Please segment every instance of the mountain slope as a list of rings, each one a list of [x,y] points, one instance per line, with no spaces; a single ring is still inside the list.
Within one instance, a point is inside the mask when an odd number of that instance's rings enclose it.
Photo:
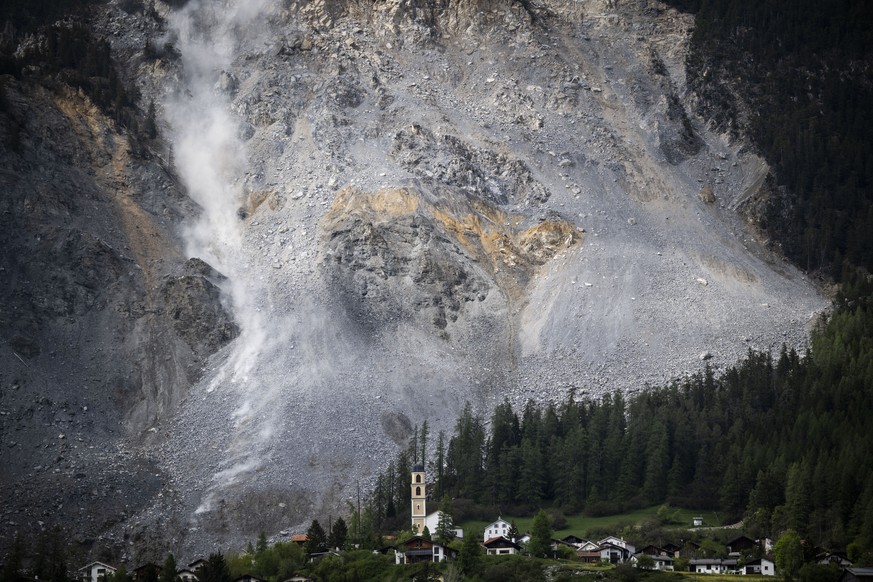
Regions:
[[[148,547],[190,552],[305,523],[313,516],[342,510],[357,482],[369,479],[395,444],[405,443],[414,425],[427,419],[433,434],[449,426],[467,399],[481,406],[496,400],[562,399],[569,387],[592,396],[611,389],[634,390],[697,370],[705,362],[724,366],[753,348],[805,344],[805,325],[826,303],[798,271],[766,251],[733,210],[760,187],[769,168],[740,142],[713,132],[686,110],[684,60],[691,18],[651,3],[466,1],[420,2],[260,2],[240,6],[194,1],[174,10],[158,2],[155,11],[120,10],[114,2],[95,14],[94,29],[110,39],[124,77],[136,83],[144,103],[154,101],[173,167],[201,211],[186,213],[184,254],[201,258],[228,277],[223,287],[241,335],[213,358],[189,398],[160,416],[151,440],[129,440],[158,463],[162,496],[100,543],[134,534]]]

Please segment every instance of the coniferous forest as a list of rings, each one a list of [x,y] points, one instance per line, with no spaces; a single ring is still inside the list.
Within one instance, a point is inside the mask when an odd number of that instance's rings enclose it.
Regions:
[[[787,256],[803,269],[840,279],[855,266],[873,270],[873,164],[873,73],[873,4],[864,0],[666,0],[666,4],[695,13],[695,24],[688,61],[689,84],[698,98],[704,117],[715,120],[724,130],[749,136],[772,168],[771,192],[759,222]]]

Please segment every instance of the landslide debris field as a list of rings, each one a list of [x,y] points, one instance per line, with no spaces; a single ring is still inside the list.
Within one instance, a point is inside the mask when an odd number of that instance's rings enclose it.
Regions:
[[[609,390],[635,391],[713,366],[728,366],[749,351],[805,346],[808,325],[827,302],[804,276],[771,251],[744,219],[751,202],[760,200],[768,167],[742,143],[714,133],[693,112],[685,84],[684,57],[692,20],[655,2],[559,1],[321,2],[255,2],[249,10],[193,3],[179,13],[127,13],[113,6],[98,22],[145,98],[156,102],[167,161],[202,211],[181,221],[186,250],[221,272],[226,305],[239,327],[239,336],[212,355],[181,405],[127,431],[125,446],[153,462],[160,485],[130,518],[104,532],[103,543],[134,535],[146,546],[170,542],[184,555],[250,539],[261,529],[272,532],[303,527],[314,517],[343,510],[358,481],[363,485],[426,418],[432,434],[450,429],[465,400],[483,408],[500,401],[562,400],[572,386],[579,396],[595,397]],[[168,55],[143,54],[148,41],[173,43]]]

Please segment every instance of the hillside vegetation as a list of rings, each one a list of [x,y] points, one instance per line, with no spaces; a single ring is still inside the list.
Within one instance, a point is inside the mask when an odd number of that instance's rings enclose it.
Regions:
[[[873,5],[863,0],[842,0],[824,3],[811,0],[773,0],[762,2],[739,0],[667,0],[667,4],[696,13],[695,26],[688,58],[689,85],[700,98],[701,111],[724,128],[749,135],[773,169],[772,189],[775,194],[766,202],[761,224],[774,238],[787,256],[804,269],[830,274],[839,280],[849,266],[873,268],[873,118],[869,114],[873,100],[870,65],[873,51]]]

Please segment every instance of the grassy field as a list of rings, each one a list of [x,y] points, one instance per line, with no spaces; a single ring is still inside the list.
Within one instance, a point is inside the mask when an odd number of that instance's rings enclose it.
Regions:
[[[660,506],[654,506],[644,509],[610,516],[590,517],[584,515],[566,516],[566,527],[554,532],[556,539],[572,534],[586,538],[591,530],[611,529],[617,532],[623,527],[629,525],[638,525],[650,519],[654,519]],[[719,516],[714,512],[675,508],[671,508],[675,522],[670,527],[692,526],[692,517],[699,516],[704,517],[704,526],[715,526],[722,525]],[[520,533],[529,532],[533,521],[533,517],[517,517],[509,515],[501,515],[503,519],[509,522],[514,521]],[[483,532],[485,526],[492,522],[476,521],[466,521],[459,525],[467,532]]]

